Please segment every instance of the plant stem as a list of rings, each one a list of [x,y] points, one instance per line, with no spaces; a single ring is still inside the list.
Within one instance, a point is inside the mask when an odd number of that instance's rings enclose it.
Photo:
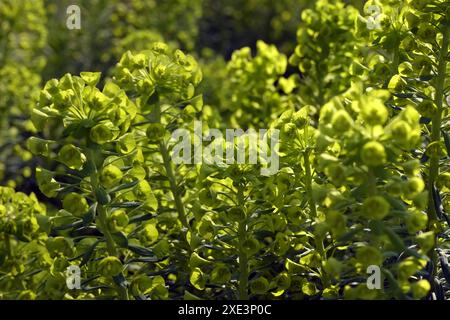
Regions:
[[[168,179],[169,179],[170,189],[174,199],[177,212],[181,222],[185,228],[189,231],[190,227],[188,222],[186,213],[182,198],[178,190],[178,184],[172,166],[170,156],[165,142],[163,138],[159,145],[160,152],[163,158],[163,162]],[[161,122],[161,107],[159,103],[159,96],[156,97],[157,102],[155,107],[152,112],[152,116],[154,117],[156,121]]]
[[[13,256],[12,246],[11,243],[10,236],[9,234],[5,234],[5,244],[7,252],[7,257],[8,257],[12,258]]]
[[[107,224],[107,212],[104,206],[97,202],[97,211],[98,215],[96,220],[105,238],[107,250],[109,256],[118,256],[118,252],[113,238]],[[89,150],[90,160],[92,166],[94,170],[90,177],[91,179],[91,185],[94,191],[99,187],[99,181],[98,170],[96,166],[95,161],[94,152],[91,150]],[[127,289],[122,287],[123,286],[116,285],[119,295],[122,300],[129,300]]]
[[[437,142],[439,143],[441,138],[441,128],[443,108],[444,91],[447,63],[446,58],[448,53],[449,43],[449,26],[443,26],[443,35],[442,46],[440,49],[438,60],[438,66],[435,90],[435,103],[438,109],[432,119],[432,126],[431,139],[430,143]],[[436,155],[430,159],[429,173],[428,178],[428,189],[429,193],[428,210],[428,223],[429,229],[437,217],[433,196],[433,191],[439,172],[439,157]]]
[[[368,172],[368,195],[371,196],[375,196],[377,193],[377,184],[373,169],[369,167]]]
[[[247,254],[245,250],[244,245],[246,238],[247,228],[247,224],[246,217],[240,221],[238,226],[239,256],[239,300],[249,300],[248,293],[248,278],[249,274],[248,269],[248,259]],[[239,186],[237,197],[239,207],[243,210],[244,199],[243,190],[241,186]]]
[[[180,219],[184,227],[190,230],[190,227],[186,215],[185,208],[181,196],[178,191],[178,187],[175,175],[174,174],[169,154],[166,145],[163,140],[159,145],[161,154],[162,154],[164,165],[168,179],[169,179],[170,187],[172,194],[174,198],[176,209],[178,213]]]
[[[435,89],[435,103],[438,109],[432,119],[432,126],[431,139],[430,143],[437,142],[439,143],[441,138],[441,128],[443,108],[444,91],[447,63],[447,57],[449,46],[449,33],[450,29],[447,25],[443,25],[443,35],[442,46],[439,51],[437,75]],[[437,214],[433,196],[435,184],[439,174],[439,156],[437,155],[431,157],[430,162],[428,180],[428,190],[429,194],[427,216],[428,214],[428,230],[432,229],[434,223],[437,219]],[[436,250],[433,248],[428,254],[430,259],[433,263],[433,267],[431,279],[434,279],[437,273],[437,268],[438,258]],[[432,286],[434,291],[434,280]],[[437,244],[437,238],[435,242]]]
[[[311,214],[313,218],[317,217],[317,213],[316,204],[313,196],[312,189],[312,177],[310,159],[309,160],[310,155],[310,151],[308,148],[304,153],[305,178],[305,186],[306,190]]]
[[[108,254],[111,256],[117,256],[117,249],[116,249],[114,241],[110,232],[107,226],[107,214],[106,210],[103,206],[99,204],[97,207],[98,217],[98,221],[103,233],[104,234],[107,246]]]
[[[316,218],[317,216],[316,202],[315,201],[312,190],[312,180],[313,180],[311,168],[310,157],[311,151],[308,147],[304,153],[305,178],[305,185],[309,207],[312,218]],[[315,236],[315,247],[317,251],[320,255],[323,260],[327,259],[326,258],[326,254],[322,238]],[[328,287],[328,277],[324,271],[322,274],[322,282],[324,287]]]

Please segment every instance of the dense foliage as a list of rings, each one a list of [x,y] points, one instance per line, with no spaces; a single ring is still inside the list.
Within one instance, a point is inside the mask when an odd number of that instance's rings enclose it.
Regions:
[[[3,1],[0,5],[0,195],[0,299],[450,299],[450,162],[450,83],[449,79],[450,4],[446,0],[293,1],[166,1],[114,0],[78,1],[83,19],[81,30],[66,29],[66,9],[73,1]],[[220,165],[205,157],[202,162],[174,161],[173,152],[177,149],[176,132],[186,132],[193,146],[213,150],[224,147],[238,157],[244,146],[251,151],[251,130],[266,129],[257,150],[270,150],[279,157],[279,171],[263,175],[268,164],[260,158],[258,164],[227,162],[225,156],[213,155]],[[205,137],[216,129],[249,129],[246,133],[229,141],[221,138],[200,140],[196,125]],[[368,286],[369,270],[375,266],[381,270],[380,289]],[[80,267],[80,287],[70,288],[70,266]],[[280,142],[271,144],[277,132]]]

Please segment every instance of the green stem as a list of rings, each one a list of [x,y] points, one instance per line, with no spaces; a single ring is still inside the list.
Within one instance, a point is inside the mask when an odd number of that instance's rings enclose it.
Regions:
[[[447,64],[447,58],[449,46],[449,33],[450,29],[447,25],[443,25],[443,35],[442,46],[440,49],[438,60],[438,66],[435,90],[435,103],[438,109],[432,119],[432,124],[431,139],[430,143],[437,142],[439,143],[441,139],[441,129],[443,108],[444,92]],[[428,177],[428,190],[429,194],[427,216],[428,214],[428,230],[432,229],[434,222],[437,221],[437,215],[433,195],[434,186],[439,174],[439,155],[430,158],[429,174]],[[433,267],[431,279],[435,278],[437,271],[438,256],[436,250],[433,249],[428,252],[429,257],[433,262]],[[432,285],[434,288],[434,281]]]
[[[103,233],[106,241],[108,254],[111,256],[117,256],[117,251],[114,240],[111,233],[110,232],[107,225],[107,214],[106,210],[104,206],[99,204],[97,207],[98,216],[98,222]]]
[[[372,168],[369,167],[368,172],[368,195],[370,196],[374,196],[377,194],[377,190],[376,179]]]
[[[313,218],[317,217],[317,213],[316,204],[313,196],[312,187],[312,176],[310,160],[310,151],[308,148],[304,153],[305,178],[305,186],[307,194],[310,211]]]
[[[173,171],[172,165],[168,151],[166,145],[163,140],[159,145],[161,154],[162,154],[164,165],[169,182],[171,191],[174,198],[176,209],[178,213],[180,219],[184,227],[190,230],[189,224],[187,218],[185,208],[180,194],[178,191],[178,186],[177,181],[175,175]]]
[[[11,243],[10,236],[9,234],[5,234],[5,242],[7,253],[7,257],[8,257],[12,258],[13,256],[13,252]]]
[[[382,87],[383,89],[387,89],[391,78],[398,73],[398,69],[400,62],[400,53],[399,48],[400,44],[400,40],[398,37],[395,42],[392,56],[392,60],[391,71],[389,76],[385,81]]]
[[[105,238],[107,250],[109,256],[118,256],[118,252],[113,238],[111,233],[108,227],[107,220],[107,212],[104,206],[97,202],[97,213],[98,213],[96,221],[97,221],[99,227]],[[89,150],[90,161],[93,169],[93,171],[90,177],[93,190],[99,189],[99,181],[98,170],[94,160],[95,158],[93,150]],[[129,300],[127,289],[117,285],[116,287],[120,297],[123,300]]]
[[[189,231],[190,227],[188,222],[185,208],[182,199],[181,195],[178,190],[178,185],[177,180],[172,167],[172,163],[170,157],[166,144],[163,139],[159,144],[160,152],[163,158],[163,162],[168,179],[169,179],[170,189],[174,199],[176,209],[179,216],[181,222],[185,228]],[[161,122],[161,109],[159,103],[156,103],[156,105],[152,112],[152,116],[156,121]],[[159,95],[154,98],[159,102]]]
[[[305,178],[305,185],[309,207],[312,218],[316,218],[317,216],[316,202],[315,201],[312,190],[312,179],[313,181],[310,159],[311,150],[307,149],[304,153]],[[323,243],[323,239],[320,237],[315,237],[315,247],[317,251],[320,255],[322,259],[326,260],[326,255],[325,248]],[[325,272],[322,272],[322,282],[324,287],[328,287],[329,281],[328,277]]]
[[[446,58],[448,53],[449,43],[449,27],[444,25],[442,45],[439,54],[437,75],[435,89],[436,92],[435,97],[435,103],[438,109],[432,119],[432,124],[431,139],[430,143],[437,142],[439,143],[441,138],[441,128],[443,108],[444,91],[447,63]],[[437,219],[437,214],[435,208],[433,196],[433,191],[439,172],[439,157],[435,156],[430,159],[429,173],[428,178],[428,188],[429,194],[428,209],[427,214],[428,212],[429,228]]]
[[[246,217],[239,222],[238,229],[238,233],[239,249],[238,247],[239,255],[239,300],[249,300],[248,291],[248,279],[249,275],[248,266],[248,258],[246,250],[245,252],[244,244],[246,239],[247,229],[247,224]],[[238,190],[237,198],[240,209],[243,210],[244,199],[243,190],[241,185]]]

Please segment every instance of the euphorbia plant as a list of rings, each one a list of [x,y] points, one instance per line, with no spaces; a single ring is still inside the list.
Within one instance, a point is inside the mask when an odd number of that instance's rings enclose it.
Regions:
[[[139,107],[140,112],[135,122],[135,127],[147,137],[142,140],[143,148],[144,163],[150,170],[150,179],[154,184],[163,214],[157,217],[158,225],[167,232],[171,245],[171,267],[177,270],[176,286],[181,285],[181,295],[188,276],[185,267],[187,263],[186,255],[191,251],[186,236],[190,228],[189,200],[196,191],[191,189],[195,179],[194,166],[187,164],[175,164],[172,160],[172,151],[177,141],[171,140],[171,132],[178,129],[194,130],[193,122],[197,113],[201,111],[203,101],[201,95],[195,95],[195,89],[203,77],[195,59],[179,50],[172,51],[168,46],[162,43],[155,43],[152,50],[134,54],[129,52],[124,55],[117,66],[114,78],[126,91]]]
[[[225,164],[226,159],[216,155],[223,166],[209,163],[200,165],[197,186],[199,190],[199,200],[193,206],[195,221],[189,235],[189,242],[193,250],[189,263],[191,273],[190,280],[194,291],[189,292],[200,297],[211,296],[229,299],[269,298],[273,290],[275,296],[281,296],[289,285],[290,277],[285,273],[277,274],[282,267],[283,254],[288,250],[287,240],[288,226],[285,215],[277,210],[274,203],[277,196],[270,190],[277,184],[284,185],[290,177],[289,172],[284,172],[279,175],[265,176],[260,174],[261,165],[242,163]],[[268,141],[263,139],[258,141],[258,147],[249,142],[251,132],[226,142],[222,139],[216,139],[208,147],[217,150],[217,148],[231,148],[237,157],[264,148],[269,148]],[[269,130],[265,138],[269,139],[273,133]]]
[[[445,128],[448,104],[446,102],[447,90],[449,35],[450,31],[448,14],[449,6],[445,1],[409,1],[399,4],[392,1],[368,1],[365,6],[377,6],[382,14],[380,28],[369,32],[363,28],[364,20],[360,26],[360,33],[372,42],[371,49],[377,53],[371,56],[383,59],[377,68],[385,71],[378,75],[378,79],[373,79],[373,75],[368,78],[380,82],[394,94],[390,104],[397,107],[412,106],[420,112],[425,142],[418,151],[422,156],[423,172],[426,178],[426,185],[428,192],[428,205],[426,211],[429,219],[428,229],[437,232],[438,236],[442,235],[442,224],[439,220],[448,220],[446,213],[442,211],[440,204],[442,196],[440,189],[442,184],[437,183],[440,179],[440,172],[445,172],[445,155],[449,151],[443,145],[448,138]],[[429,254],[433,259],[433,266],[437,266],[437,253],[430,249]],[[371,74],[369,69],[366,74]]]
[[[217,92],[221,98],[221,105],[219,106],[225,119],[233,127],[240,127],[246,129],[250,127],[258,129],[268,127],[269,123],[287,108],[293,104],[288,94],[292,92],[296,87],[299,77],[295,74],[287,78],[281,77],[285,74],[287,66],[287,58],[284,54],[280,53],[274,45],[269,45],[262,41],[257,41],[257,52],[255,57],[251,57],[251,50],[248,46],[234,52],[229,63],[227,65],[227,73],[226,77],[227,81],[222,92]]]
[[[82,73],[80,77],[67,74],[59,80],[54,79],[48,82],[41,93],[39,104],[33,111],[32,119],[37,129],[42,131],[48,124],[55,128],[48,136],[49,140],[33,137],[28,140],[28,147],[33,153],[62,164],[55,172],[38,167],[36,174],[40,189],[47,197],[58,197],[62,199],[62,210],[52,219],[54,231],[70,229],[72,233],[76,234],[75,247],[84,246],[89,248],[75,257],[73,253],[64,256],[72,261],[79,261],[81,266],[87,265],[86,272],[92,272],[97,269],[105,277],[98,281],[115,289],[111,290],[106,287],[105,294],[117,295],[121,298],[128,298],[127,280],[123,277],[129,275],[126,266],[145,257],[155,258],[153,252],[141,246],[157,240],[158,234],[150,219],[159,206],[146,178],[147,173],[143,165],[144,160],[141,148],[136,141],[143,138],[131,125],[138,111],[136,106],[116,84],[108,80],[101,91],[96,86],[100,78],[100,73]],[[136,226],[133,221],[140,221],[141,216],[150,221]],[[58,237],[49,239],[50,246]]]
[[[46,277],[51,264],[45,245],[48,229],[48,219],[45,206],[38,202],[34,194],[28,196],[19,192],[16,193],[12,188],[4,187],[0,187],[0,237],[1,241],[0,250],[0,286],[3,290],[0,294],[0,299],[32,299],[39,298],[45,295],[40,285],[42,280]]]
[[[375,89],[365,93],[361,91],[361,86],[356,84],[342,97],[336,98],[322,107],[319,122],[319,137],[317,169],[327,177],[328,185],[317,185],[317,192],[320,216],[315,231],[317,236],[323,236],[330,231],[331,243],[327,249],[335,260],[346,259],[341,267],[342,279],[351,278],[353,272],[363,274],[370,265],[378,265],[387,278],[389,285],[382,291],[369,291],[364,283],[355,288],[346,288],[345,294],[354,297],[361,294],[367,298],[384,297],[400,297],[412,290],[415,298],[420,298],[427,294],[428,290],[421,291],[421,297],[416,291],[415,287],[429,288],[429,283],[425,281],[414,283],[408,283],[409,277],[424,268],[427,258],[426,254],[434,245],[433,232],[419,234],[421,230],[426,232],[427,217],[424,212],[427,205],[427,194],[424,183],[420,175],[420,162],[404,150],[410,150],[419,145],[420,141],[419,113],[413,107],[407,107],[396,116],[388,120],[389,111],[384,103],[389,97],[389,92]],[[404,266],[410,262],[414,267],[409,268],[408,275],[402,273]]]
[[[103,294],[127,298],[132,294],[136,296],[147,295],[160,298],[168,297],[164,277],[149,278],[145,274],[154,271],[170,274],[170,270],[176,270],[171,279],[176,282],[183,281],[183,255],[170,252],[179,249],[182,253],[189,224],[187,207],[183,200],[184,194],[179,177],[179,171],[188,173],[187,168],[175,168],[170,158],[169,131],[192,117],[201,105],[201,96],[194,96],[195,87],[201,79],[201,74],[194,59],[178,50],[171,54],[165,44],[156,43],[151,51],[134,54],[127,52],[116,67],[115,81],[107,80],[101,91],[96,86],[100,79],[100,73],[82,73],[79,78],[68,74],[59,80],[48,81],[41,94],[39,105],[33,112],[32,118],[36,127],[40,130],[51,124],[54,129],[46,140],[34,136],[27,141],[30,151],[64,165],[54,172],[41,168],[37,168],[37,178],[41,190],[47,197],[61,197],[63,208],[53,220],[55,231],[69,229],[78,236],[75,245],[88,246],[87,252],[71,257],[71,261],[80,261],[88,273],[98,270],[104,277],[97,281],[107,285]],[[149,269],[144,262],[154,262],[163,260]],[[167,197],[165,191],[168,187],[172,197]],[[179,235],[183,227],[183,231],[180,243]],[[154,194],[152,186],[158,189]]]

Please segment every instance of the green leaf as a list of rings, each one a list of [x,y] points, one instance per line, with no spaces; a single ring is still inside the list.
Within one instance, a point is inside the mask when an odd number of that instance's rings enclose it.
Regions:
[[[95,216],[97,207],[97,203],[94,203],[89,209],[87,213],[83,218],[83,224],[86,225],[87,225],[93,221],[94,221]]]
[[[444,138],[445,146],[447,151],[447,155],[450,156],[450,137],[447,131],[442,130],[442,133]]]
[[[143,214],[141,215],[135,216],[131,218],[130,217],[129,223],[136,223],[153,219],[154,218],[158,216],[154,214]]]
[[[116,193],[116,192],[132,188],[136,186],[140,181],[138,180],[136,180],[131,182],[125,183],[124,183],[118,186],[111,189],[110,192],[111,193]]]
[[[93,244],[88,248],[88,249],[82,256],[82,260],[80,264],[80,267],[86,264],[91,258],[93,254],[96,247],[102,240],[98,240]]]
[[[128,240],[126,236],[123,232],[115,232],[117,233],[112,233],[111,235],[115,243],[119,245],[119,246],[123,248],[127,248],[128,246]]]
[[[121,202],[123,203],[119,203],[111,204],[110,207],[115,208],[137,208],[141,206],[143,204],[140,202]]]
[[[37,220],[40,227],[45,233],[50,234],[52,225],[50,217],[40,214],[35,214],[35,216]]]
[[[199,300],[203,300],[203,299],[191,293],[187,290],[185,290],[184,297],[183,299],[185,300],[192,301]]]
[[[155,256],[155,255],[153,251],[144,247],[133,245],[129,244],[128,247],[129,250],[139,255],[151,257]]]
[[[192,272],[190,277],[190,281],[193,286],[197,289],[200,290],[204,290],[205,288],[206,283],[206,279],[201,269],[199,268],[195,268]]]

